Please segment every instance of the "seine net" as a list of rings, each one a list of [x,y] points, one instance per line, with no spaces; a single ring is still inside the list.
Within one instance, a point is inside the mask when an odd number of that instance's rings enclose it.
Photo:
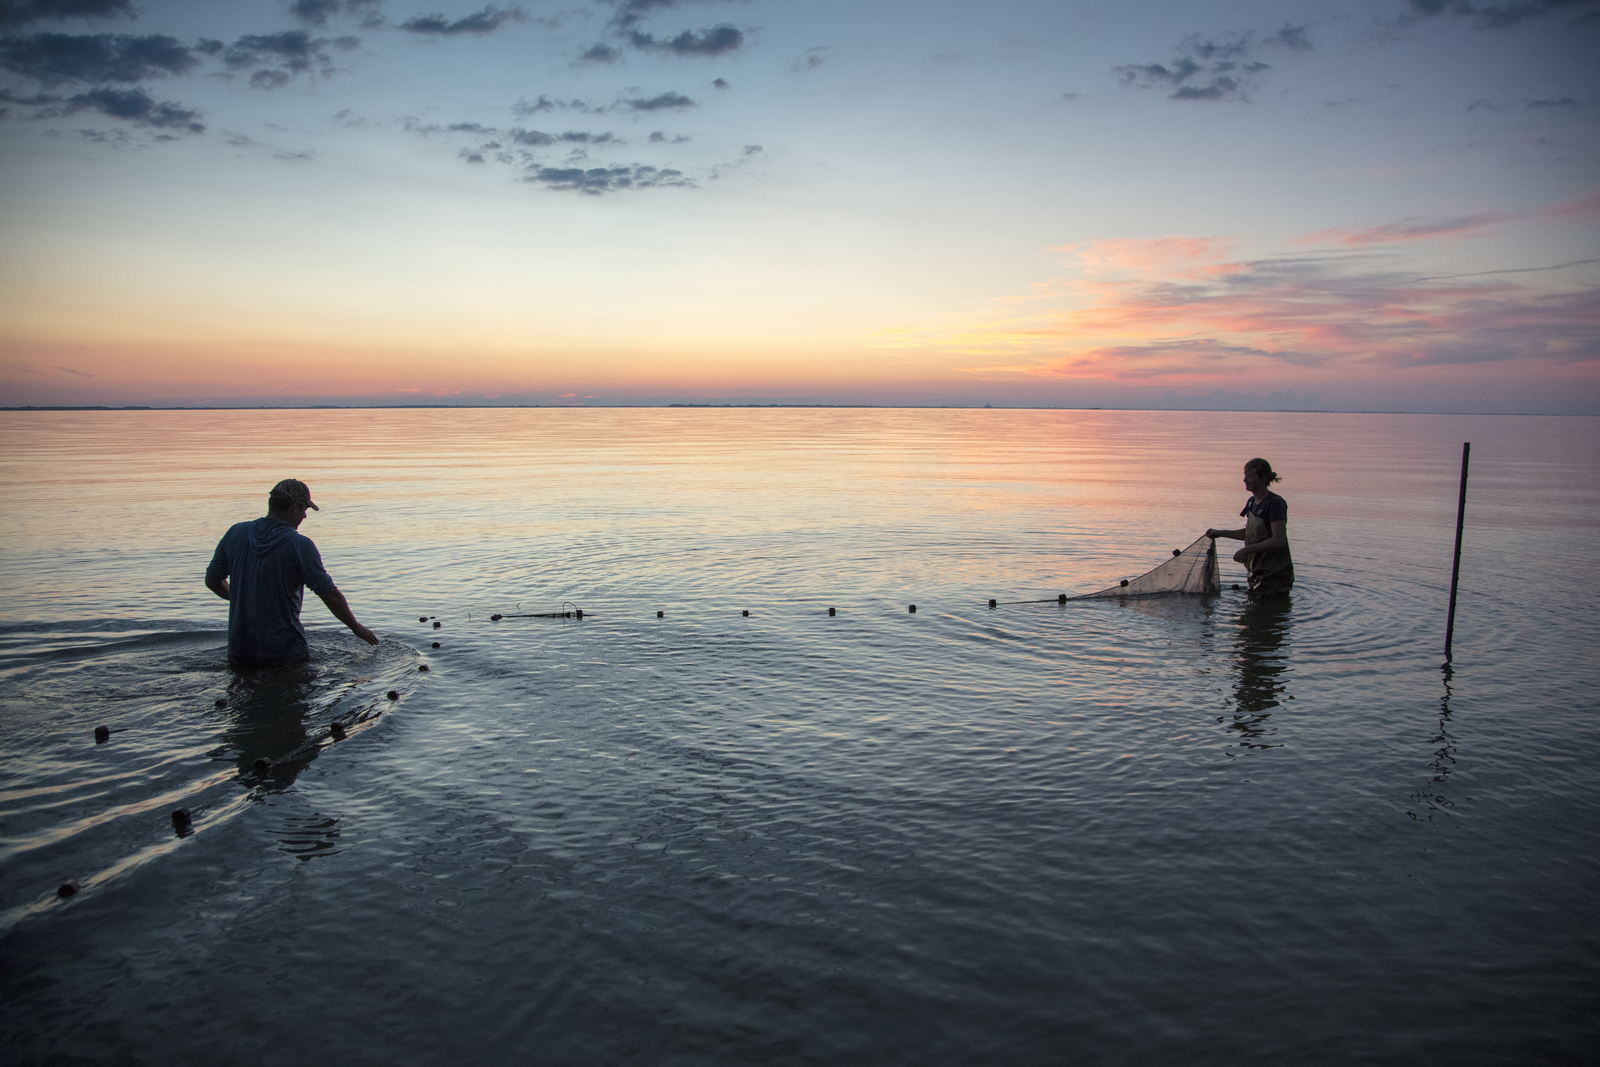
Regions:
[[[1172,558],[1137,578],[1126,580],[1115,586],[1096,592],[1068,598],[1074,600],[1120,597],[1145,597],[1178,594],[1215,594],[1221,591],[1220,575],[1215,540],[1203,535],[1185,549],[1175,550]]]

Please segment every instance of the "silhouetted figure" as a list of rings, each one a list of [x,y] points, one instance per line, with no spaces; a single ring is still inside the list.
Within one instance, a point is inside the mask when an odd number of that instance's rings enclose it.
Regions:
[[[309,647],[300,618],[304,587],[319,595],[332,614],[368,644],[378,645],[379,638],[355,618],[346,600],[324,568],[315,543],[297,532],[309,509],[318,511],[304,482],[285,478],[271,489],[267,516],[233,525],[220,540],[205,576],[206,586],[229,603],[229,664],[237,668],[277,666],[308,661]]]
[[[1287,503],[1282,497],[1270,491],[1271,483],[1281,480],[1265,459],[1253,458],[1244,467],[1244,484],[1252,495],[1239,515],[1248,519],[1244,529],[1230,530],[1207,529],[1207,536],[1245,540],[1245,546],[1234,555],[1234,560],[1245,564],[1249,571],[1249,594],[1253,599],[1287,595],[1293,585],[1294,573],[1286,531]]]

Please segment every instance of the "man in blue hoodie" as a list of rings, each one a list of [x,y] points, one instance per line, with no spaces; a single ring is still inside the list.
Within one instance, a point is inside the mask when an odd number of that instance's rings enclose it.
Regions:
[[[296,531],[310,510],[321,510],[312,502],[307,484],[293,478],[281,480],[270,492],[267,516],[233,525],[220,541],[205,575],[206,586],[229,603],[229,664],[237,668],[267,667],[308,661],[309,648],[300,617],[304,587],[318,595],[334,616],[364,641],[376,646],[379,637],[356,620],[345,598],[325,570],[314,542]]]

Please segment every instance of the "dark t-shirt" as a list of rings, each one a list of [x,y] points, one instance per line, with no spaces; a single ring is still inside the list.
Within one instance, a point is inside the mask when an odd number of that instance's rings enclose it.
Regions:
[[[1287,504],[1283,497],[1269,491],[1259,503],[1253,495],[1248,500],[1240,513],[1241,517],[1257,516],[1265,520],[1269,533],[1273,521],[1287,521]]]
[[[1288,592],[1294,581],[1294,570],[1289,546],[1285,546],[1256,553],[1249,557],[1250,587],[1252,595],[1277,595]],[[1269,491],[1259,503],[1253,495],[1249,498],[1240,514],[1247,519],[1245,542],[1251,544],[1269,539],[1272,535],[1272,522],[1287,520],[1287,503],[1282,497]]]
[[[304,587],[321,594],[336,587],[326,572],[315,544],[288,524],[267,516],[232,526],[220,540],[206,574],[208,582],[230,580],[229,635],[229,661],[240,666],[268,666],[305,660],[310,651],[300,617]]]

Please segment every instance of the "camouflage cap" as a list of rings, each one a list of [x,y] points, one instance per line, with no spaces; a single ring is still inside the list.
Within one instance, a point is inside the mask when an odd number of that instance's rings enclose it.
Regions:
[[[269,498],[283,498],[295,505],[303,505],[313,510],[320,510],[316,504],[312,502],[308,486],[298,479],[286,478],[277,483],[270,492]]]

